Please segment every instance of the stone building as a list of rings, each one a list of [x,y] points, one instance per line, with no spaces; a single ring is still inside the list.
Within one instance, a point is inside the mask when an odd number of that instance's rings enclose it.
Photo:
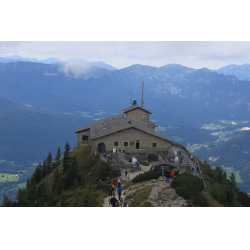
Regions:
[[[169,138],[159,134],[154,130],[158,125],[149,119],[150,111],[137,105],[136,101],[134,101],[133,105],[123,110],[123,114],[122,114],[99,120],[95,123],[76,129],[74,133],[77,133],[77,150],[83,146],[88,145],[92,145],[92,154],[96,151],[112,151],[116,148],[121,153],[125,153],[135,151],[152,150],[162,148],[166,148],[172,142]]]

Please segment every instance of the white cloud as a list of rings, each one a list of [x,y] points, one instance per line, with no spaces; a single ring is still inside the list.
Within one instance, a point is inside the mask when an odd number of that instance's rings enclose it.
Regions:
[[[92,67],[89,65],[77,65],[70,63],[69,63],[59,66],[59,70],[60,70],[66,74],[66,75],[70,75],[78,78],[79,77],[84,74],[90,74],[92,71]]]
[[[162,41],[156,42],[104,42],[99,41],[95,42],[0,42],[0,56],[9,56],[15,54],[20,54],[20,56],[41,59],[46,59],[50,57],[56,57],[62,60],[75,59],[83,59],[90,62],[97,61],[103,61],[115,67],[121,68],[130,66],[130,65],[139,63],[144,65],[157,66],[157,67],[172,63],[178,63],[188,67],[199,68],[206,67],[214,69],[230,64],[237,64],[250,63],[250,42],[200,42],[196,41],[192,42],[179,41],[175,42],[166,42]]]

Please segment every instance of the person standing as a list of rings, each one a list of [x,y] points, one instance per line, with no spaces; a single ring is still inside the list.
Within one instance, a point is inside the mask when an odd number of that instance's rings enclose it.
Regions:
[[[112,207],[115,207],[115,205],[117,201],[117,198],[116,200],[115,196],[114,194],[110,201]]]
[[[175,174],[174,170],[173,170],[170,175],[170,179],[175,176]]]
[[[191,159],[193,162],[193,155],[191,155]]]
[[[108,189],[109,205],[110,204],[111,196],[112,198],[112,193],[114,189],[112,185],[110,183]]]
[[[126,170],[125,175],[127,178],[127,173],[128,173]]]
[[[122,188],[120,187],[118,187],[117,191],[119,199],[120,201],[121,198]]]
[[[120,201],[120,205],[122,208],[123,205],[123,201],[124,203],[123,198],[121,198]]]
[[[121,186],[121,181],[119,177],[118,182],[118,187]]]
[[[128,205],[126,201],[125,200],[122,206],[123,207],[128,207]]]
[[[115,177],[114,181],[114,185],[117,186],[117,178]]]
[[[120,201],[116,200],[115,207],[119,207],[119,202]]]

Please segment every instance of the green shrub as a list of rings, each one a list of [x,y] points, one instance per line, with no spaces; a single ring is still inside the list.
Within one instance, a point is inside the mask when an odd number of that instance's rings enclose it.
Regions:
[[[209,205],[207,201],[206,197],[202,196],[204,195],[198,194],[199,195],[195,196],[193,202],[194,206],[201,207],[208,207]]]
[[[101,190],[105,192],[106,191],[108,191],[108,186],[110,186],[106,183],[99,183],[96,185],[95,186],[93,189],[94,190]]]
[[[193,205],[202,207],[209,206],[209,205],[206,198],[201,193],[204,188],[204,186],[202,180],[197,177],[187,173],[186,174],[182,174],[174,178],[171,183],[171,186],[175,188],[177,194],[181,195],[182,196],[186,199],[192,199],[193,197]]]
[[[149,162],[142,160],[138,160],[139,163],[145,166],[150,166]]]
[[[171,183],[171,186],[175,188],[183,186],[185,187],[193,193],[200,192],[202,192],[204,188],[203,181],[196,176],[194,176],[188,173],[185,174],[182,174],[174,178]]]
[[[151,171],[151,170],[146,172],[142,174],[137,175],[136,177],[132,179],[132,182],[135,183],[146,181],[154,179],[158,179],[162,174],[162,170],[159,168],[155,168],[155,169]]]
[[[187,190],[186,186],[181,186],[175,189],[175,190],[178,195],[182,196],[186,199],[190,199],[192,197],[192,193],[188,188]]]

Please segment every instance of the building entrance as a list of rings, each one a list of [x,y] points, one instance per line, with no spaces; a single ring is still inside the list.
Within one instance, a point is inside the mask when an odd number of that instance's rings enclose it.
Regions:
[[[106,150],[106,145],[103,143],[99,143],[98,146],[98,151],[101,152],[105,152]]]
[[[136,140],[136,149],[140,149],[140,141],[138,140]]]
[[[148,157],[148,162],[153,162],[158,161],[158,157],[154,154],[149,154]]]

